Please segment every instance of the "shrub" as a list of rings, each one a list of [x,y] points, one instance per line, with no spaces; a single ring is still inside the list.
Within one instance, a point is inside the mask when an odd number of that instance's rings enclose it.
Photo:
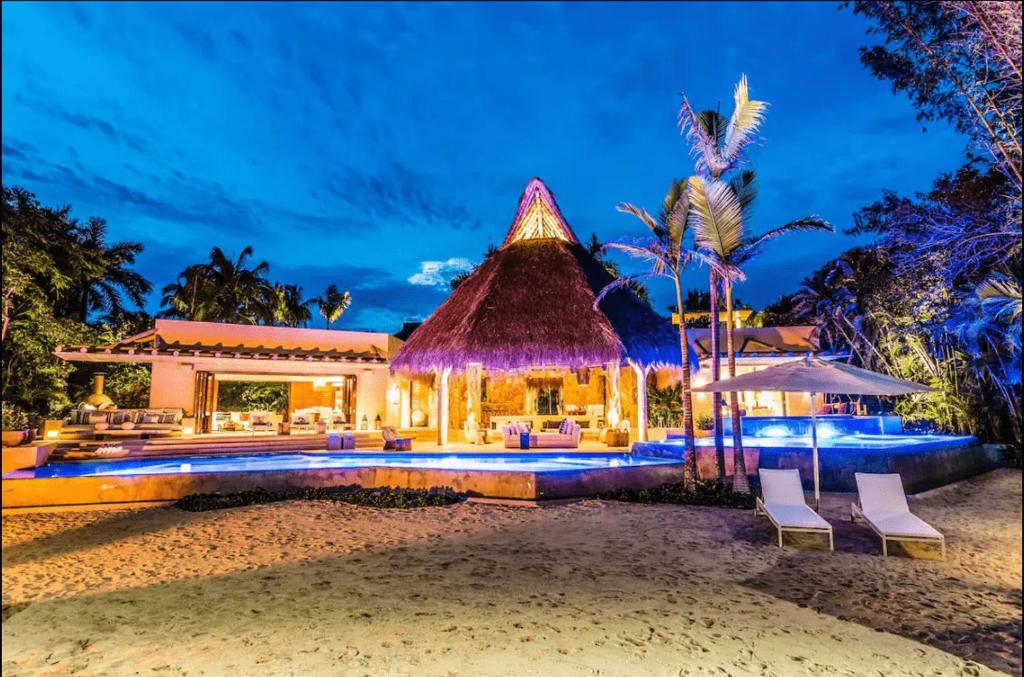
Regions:
[[[2,403],[2,428],[9,431],[24,430],[30,427],[29,415],[15,404],[4,401]]]
[[[648,489],[635,490],[631,489],[616,490],[600,494],[596,497],[607,500],[650,504],[663,503],[742,509],[754,509],[755,499],[754,494],[743,494],[733,491],[731,486],[720,480],[701,480],[692,487],[685,486],[680,482],[672,482]]]
[[[367,489],[352,485],[341,487],[313,488],[276,492],[260,488],[233,493],[191,494],[180,499],[174,504],[177,508],[192,512],[198,512],[293,500],[328,500],[384,509],[401,509],[449,505],[465,500],[465,496],[445,487],[426,490],[420,489],[384,488]]]
[[[708,415],[702,415],[696,420],[696,425],[699,430],[706,431],[714,429],[714,420],[712,416]]]

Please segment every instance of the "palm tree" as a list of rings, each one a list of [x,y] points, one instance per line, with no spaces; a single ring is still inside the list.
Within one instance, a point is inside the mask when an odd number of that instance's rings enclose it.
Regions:
[[[726,338],[729,378],[735,377],[736,373],[733,309],[733,285],[745,278],[741,269],[762,251],[766,243],[782,235],[801,230],[833,230],[828,222],[814,215],[798,219],[757,236],[748,235],[752,205],[756,196],[756,177],[753,171],[744,171],[729,181],[714,180],[708,181],[699,177],[691,177],[689,187],[691,198],[690,223],[697,245],[704,250],[724,289],[727,319]],[[734,490],[749,493],[742,442],[742,435],[737,392],[731,392],[729,396],[732,430],[734,462]]]
[[[332,284],[327,287],[323,296],[314,299],[318,307],[320,314],[325,320],[326,324],[326,328],[330,329],[332,323],[338,320],[343,313],[351,304],[351,294],[347,291],[343,292],[339,292],[335,284]]]
[[[649,262],[651,266],[651,272],[619,277],[604,288],[597,298],[596,305],[610,292],[620,287],[629,287],[646,278],[663,277],[671,280],[675,287],[677,307],[682,307],[682,276],[685,269],[698,254],[685,246],[689,200],[686,180],[674,180],[670,186],[657,219],[641,208],[628,203],[620,203],[617,207],[618,211],[634,215],[645,224],[653,236],[650,240],[632,243],[610,242],[603,247],[622,251],[633,257]],[[688,340],[684,321],[680,321],[678,326],[682,364],[682,394],[684,414],[684,430],[686,438],[688,459],[684,473],[684,483],[691,484],[698,478],[697,471]]]
[[[716,110],[706,110],[696,114],[684,94],[678,118],[680,129],[685,133],[690,144],[696,170],[707,180],[717,181],[743,163],[745,148],[755,140],[767,107],[767,102],[750,100],[746,76],[742,75],[734,90],[734,110],[728,121]],[[721,268],[714,266],[709,270],[711,377],[713,382],[720,380],[720,342],[719,295]],[[721,407],[722,401],[721,394],[713,393],[712,402],[717,469],[720,477],[725,477],[725,462]],[[738,407],[731,411],[732,421],[738,419]]]
[[[290,284],[274,283],[275,307],[275,319],[278,323],[291,327],[306,327],[312,316],[310,308],[317,300],[312,298],[304,300],[301,286]]]
[[[264,260],[251,268],[246,266],[254,251],[251,246],[245,247],[236,259],[232,260],[217,246],[210,250],[209,262],[190,266],[179,274],[177,281],[164,287],[161,305],[166,308],[160,315],[196,320],[248,324],[274,324],[277,297],[272,286],[265,277],[269,270],[269,264]]]
[[[91,217],[87,224],[75,233],[81,259],[78,263],[76,280],[68,295],[69,300],[78,307],[69,307],[69,314],[78,321],[86,322],[93,311],[117,316],[128,311],[123,304],[126,297],[137,309],[144,305],[146,296],[152,289],[151,283],[136,271],[130,269],[143,247],[140,243],[124,241],[108,246],[106,242],[107,229],[105,220]]]

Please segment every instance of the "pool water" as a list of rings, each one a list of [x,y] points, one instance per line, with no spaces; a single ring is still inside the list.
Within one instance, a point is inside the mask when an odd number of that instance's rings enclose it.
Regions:
[[[30,471],[19,471],[17,475],[27,478],[102,477],[204,473],[261,472],[289,470],[320,470],[383,467],[432,470],[515,472],[541,473],[572,472],[593,469],[623,468],[670,464],[678,461],[668,458],[602,454],[574,454],[570,456],[556,456],[549,454],[492,454],[466,455],[409,453],[398,454],[269,453],[264,454],[225,456],[192,456],[169,458],[130,458],[126,459],[53,462]]]
[[[888,435],[878,434],[836,435],[818,435],[818,449],[867,449],[890,450],[909,449],[917,451],[930,447],[969,443],[975,439],[970,436],[931,435]],[[743,436],[743,446],[762,448],[811,448],[812,444],[810,436]],[[695,445],[701,447],[714,447],[714,437],[696,438]],[[685,439],[674,439],[663,443],[668,444],[676,444],[685,447]],[[732,447],[732,436],[725,436],[725,446]]]

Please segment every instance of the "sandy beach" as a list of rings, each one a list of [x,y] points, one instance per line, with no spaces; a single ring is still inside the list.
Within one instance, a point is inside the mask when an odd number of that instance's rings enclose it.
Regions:
[[[946,534],[949,546],[947,562],[882,556],[873,533],[848,521],[849,496],[826,495],[822,513],[835,525],[837,552],[776,546],[769,524],[746,511],[586,501],[541,509],[465,503],[445,508],[382,511],[336,503],[294,502],[192,514],[172,508],[4,516],[3,521],[3,673],[7,675],[71,674],[620,675],[869,675],[1021,674],[1021,473],[1004,469],[928,495],[911,508]]]

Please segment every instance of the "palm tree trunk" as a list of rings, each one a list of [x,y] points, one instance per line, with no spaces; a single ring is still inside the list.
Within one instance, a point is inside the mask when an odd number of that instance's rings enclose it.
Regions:
[[[733,490],[745,494],[750,492],[742,441],[742,433],[738,399],[738,392],[729,392],[729,398],[733,445],[734,470],[733,483]],[[736,375],[736,365],[734,341],[733,300],[732,280],[727,279],[723,282],[725,286],[727,319],[728,324],[726,331],[727,339],[728,365],[729,377],[733,379]]]
[[[693,403],[691,387],[691,377],[689,365],[688,343],[682,303],[681,281],[678,275],[674,278],[679,314],[679,332],[682,367],[682,388],[684,427],[684,434],[686,438],[686,450],[687,458],[685,463],[683,480],[684,486],[694,486],[699,477],[695,444],[695,431],[693,411]]]
[[[709,276],[710,312],[711,374],[712,383],[720,380],[720,333],[718,299],[718,282],[716,272],[712,270]],[[724,478],[726,474],[725,463],[722,412],[721,414],[722,398],[720,393],[714,392],[712,398],[712,413],[714,425],[714,440],[718,478]]]

